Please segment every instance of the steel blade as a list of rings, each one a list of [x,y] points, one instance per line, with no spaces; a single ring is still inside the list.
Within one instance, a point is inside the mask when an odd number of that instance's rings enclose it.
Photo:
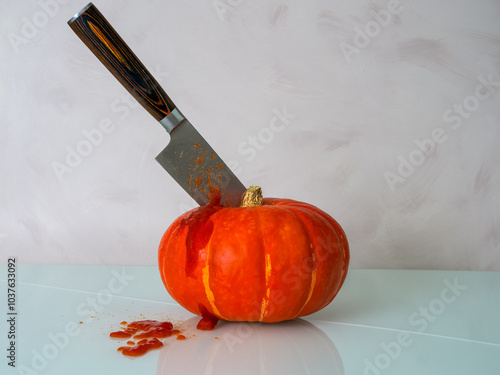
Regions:
[[[171,140],[164,150],[156,157],[157,161],[198,204],[203,205],[209,203],[214,191],[219,191],[221,198],[221,204],[225,206],[239,206],[241,198],[246,188],[212,148],[187,119],[183,119],[170,133]]]

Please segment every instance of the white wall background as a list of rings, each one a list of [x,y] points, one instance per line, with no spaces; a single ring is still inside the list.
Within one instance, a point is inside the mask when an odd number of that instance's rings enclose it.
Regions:
[[[343,0],[262,0],[122,1],[95,0],[96,5],[159,80],[177,105],[226,161],[230,163],[245,184],[260,184],[266,196],[287,197],[315,204],[335,217],[345,229],[351,244],[352,268],[388,268],[500,270],[500,2],[496,0],[400,0]],[[16,254],[23,263],[155,264],[158,241],[172,220],[195,203],[154,160],[170,138],[148,113],[131,101],[125,91],[66,25],[67,20],[87,3],[83,0],[55,0],[25,1],[1,0],[0,79],[0,247],[2,256]],[[93,132],[104,121],[111,121],[111,128],[91,150],[84,150],[85,132]],[[283,131],[270,134],[266,129],[277,112],[289,114]],[[417,145],[432,137],[440,143],[424,154]],[[248,144],[248,137],[261,137],[262,150]],[[78,148],[87,155],[69,157]],[[363,39],[359,29],[371,35]]]

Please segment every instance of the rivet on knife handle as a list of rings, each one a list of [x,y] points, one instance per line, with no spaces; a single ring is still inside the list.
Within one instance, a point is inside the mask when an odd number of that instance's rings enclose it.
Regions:
[[[169,125],[182,115],[177,111],[168,121],[165,117],[177,108],[155,79],[105,18],[93,4],[89,4],[68,21],[69,26],[93,53],[138,102],[157,120],[170,132]]]

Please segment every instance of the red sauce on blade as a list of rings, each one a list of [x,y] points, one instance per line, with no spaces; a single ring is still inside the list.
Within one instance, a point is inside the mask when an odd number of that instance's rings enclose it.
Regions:
[[[137,357],[143,355],[152,349],[156,349],[162,347],[163,343],[156,338],[145,339],[141,340],[135,345],[131,347],[127,346],[118,348],[117,350],[122,352],[123,355]]]
[[[176,339],[179,340],[186,340],[186,337],[183,335],[178,335]]]

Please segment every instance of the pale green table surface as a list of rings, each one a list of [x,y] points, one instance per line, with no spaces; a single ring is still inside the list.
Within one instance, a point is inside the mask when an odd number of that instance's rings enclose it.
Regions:
[[[0,374],[125,374],[157,375],[191,374],[351,374],[368,375],[391,374],[500,374],[500,272],[413,271],[397,270],[350,270],[344,286],[334,301],[320,312],[294,321],[277,324],[220,323],[214,331],[204,332],[196,330],[197,317],[189,313],[172,300],[164,288],[156,266],[140,266],[17,265],[15,347],[15,368],[8,366],[10,324],[7,306],[7,265],[3,263],[0,272],[0,300],[3,308],[0,329],[2,352],[0,363]],[[164,340],[166,346],[135,359],[126,358],[115,350],[122,343],[108,338],[109,332],[119,329],[119,322],[140,319],[171,320],[189,339],[179,342],[172,337]]]

